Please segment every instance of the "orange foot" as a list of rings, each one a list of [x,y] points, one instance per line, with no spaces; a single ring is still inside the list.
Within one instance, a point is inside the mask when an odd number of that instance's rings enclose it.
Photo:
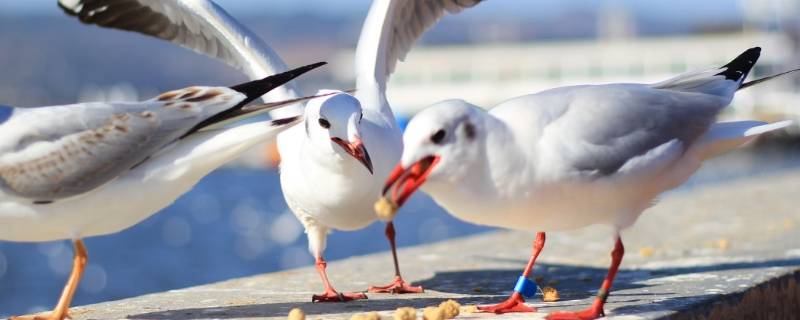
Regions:
[[[554,312],[546,316],[546,320],[591,320],[599,318],[604,316],[602,306],[597,307],[593,306],[589,308],[581,311],[560,311]]]
[[[339,293],[335,291],[331,290],[319,295],[312,295],[312,302],[344,302],[363,299],[368,299],[364,293]]]
[[[51,312],[51,313],[36,315],[31,315],[11,317],[10,316],[9,320],[57,320],[72,319],[67,313],[61,314],[57,314]]]
[[[517,312],[535,312],[538,310],[536,308],[528,306],[524,304],[525,300],[518,292],[514,292],[508,299],[501,303],[495,305],[487,306],[480,306],[477,308],[481,311],[494,313],[499,314]]]
[[[390,293],[395,294],[416,293],[420,293],[424,292],[423,287],[419,286],[413,286],[403,280],[400,276],[396,276],[394,281],[390,284],[385,286],[373,286],[369,287],[368,292],[377,293]]]

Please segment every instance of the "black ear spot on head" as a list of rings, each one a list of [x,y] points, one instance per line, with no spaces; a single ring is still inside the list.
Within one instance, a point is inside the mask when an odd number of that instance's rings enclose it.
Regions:
[[[464,126],[464,132],[466,137],[470,140],[474,139],[476,135],[476,129],[474,125],[470,122],[466,122]]]

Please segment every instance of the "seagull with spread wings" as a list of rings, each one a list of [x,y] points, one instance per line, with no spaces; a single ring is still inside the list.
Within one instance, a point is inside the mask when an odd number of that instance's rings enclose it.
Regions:
[[[324,98],[310,101],[305,111],[303,123],[278,136],[278,146],[283,162],[281,166],[281,183],[287,203],[306,229],[311,253],[315,256],[317,268],[325,287],[323,294],[313,296],[312,301],[341,301],[366,298],[362,293],[338,293],[329,283],[323,254],[328,233],[333,229],[354,230],[363,228],[375,221],[372,206],[373,201],[380,193],[383,182],[402,153],[401,135],[385,93],[387,80],[399,60],[403,60],[417,39],[447,13],[455,13],[478,4],[483,0],[374,0],[363,26],[355,56],[356,92],[354,97],[342,92],[336,92]],[[163,39],[223,61],[252,77],[259,77],[286,68],[281,58],[259,38],[239,23],[214,2],[207,0],[59,0],[59,5],[69,14],[77,16],[82,22],[137,32]],[[396,253],[394,225],[390,221],[385,228],[394,257],[395,279],[389,285],[369,288],[370,292],[389,292],[394,293],[421,292],[422,288],[409,285],[401,277]],[[265,98],[291,99],[297,96],[297,88],[291,83]]]
[[[296,101],[281,102],[263,105],[248,105],[263,94],[322,64],[318,63],[231,87],[191,87],[164,93],[152,99],[140,102],[101,102],[31,108],[0,107],[0,240],[20,242],[41,242],[71,239],[75,248],[72,272],[55,309],[47,315],[19,317],[15,319],[63,319],[68,317],[68,310],[88,258],[82,238],[115,233],[134,225],[173,203],[178,197],[187,192],[205,175],[233,159],[257,143],[273,138],[280,132],[300,122],[300,116],[218,128],[223,124]]]

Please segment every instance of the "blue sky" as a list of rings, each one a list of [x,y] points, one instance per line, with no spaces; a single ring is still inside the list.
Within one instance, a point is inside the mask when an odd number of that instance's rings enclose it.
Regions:
[[[726,0],[681,0],[659,1],[623,0],[613,0],[617,2],[623,4],[635,12],[646,16],[669,15],[674,15],[691,20],[721,20],[736,19],[739,15],[738,1]],[[246,15],[268,10],[287,13],[300,11],[336,14],[365,12],[371,1],[367,0],[215,0],[234,15]],[[612,1],[568,0],[487,0],[486,4],[481,4],[481,10],[474,10],[468,14],[475,15],[513,14],[519,15],[526,14],[533,16],[550,14],[566,9],[578,7],[595,7]],[[5,0],[0,2],[0,11],[7,14],[60,14],[55,4],[56,0]]]

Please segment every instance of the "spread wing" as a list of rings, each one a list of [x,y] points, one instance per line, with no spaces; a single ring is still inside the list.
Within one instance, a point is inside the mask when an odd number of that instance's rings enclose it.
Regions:
[[[238,22],[214,2],[207,0],[176,0],[172,1],[156,0],[59,0],[59,5],[67,14],[75,16],[84,23],[136,32],[166,40],[205,55],[219,59],[247,74],[250,79],[258,79],[284,71],[288,68],[278,54],[274,51],[256,35]],[[295,84],[291,82],[270,92],[267,97],[272,100],[285,100],[299,97]]]
[[[193,87],[166,93],[154,99],[138,103],[95,103],[35,108],[17,108],[10,119],[0,126],[0,188],[5,193],[38,201],[49,201],[81,194],[108,182],[146,159],[190,130],[203,121],[238,104],[245,99],[245,95],[226,88]]]
[[[356,53],[356,72],[359,90],[373,83],[377,83],[380,89],[385,89],[385,84],[389,76],[393,71],[398,60],[403,60],[418,38],[429,28],[447,13],[455,14],[466,8],[472,7],[484,0],[374,0],[363,26]]]

